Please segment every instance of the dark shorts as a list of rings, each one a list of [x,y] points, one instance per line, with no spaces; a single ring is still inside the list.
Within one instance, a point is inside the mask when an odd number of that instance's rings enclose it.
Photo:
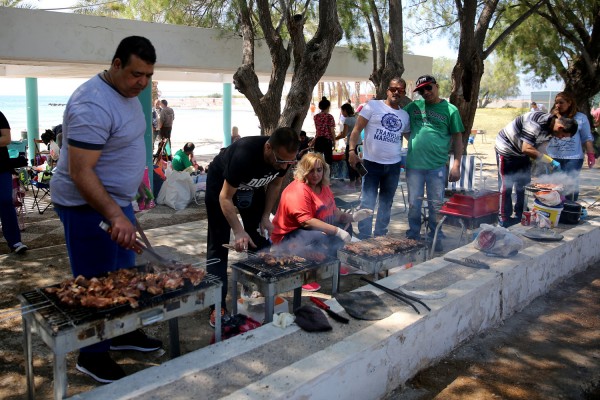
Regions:
[[[164,139],[170,139],[171,137],[171,135],[172,127],[162,127],[160,130],[160,137]]]

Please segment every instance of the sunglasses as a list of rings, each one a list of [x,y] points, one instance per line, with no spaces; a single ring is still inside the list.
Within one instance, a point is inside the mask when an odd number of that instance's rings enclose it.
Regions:
[[[279,164],[296,164],[297,162],[297,160],[283,160],[279,158],[274,150],[273,149],[273,154],[275,158],[275,162]]]
[[[421,94],[425,91],[430,91],[434,88],[433,87],[432,85],[427,85],[422,87],[417,90],[417,93]]]
[[[400,92],[400,93],[405,92],[406,92],[406,90],[405,88],[395,87],[388,87],[388,89],[387,90],[393,93]]]

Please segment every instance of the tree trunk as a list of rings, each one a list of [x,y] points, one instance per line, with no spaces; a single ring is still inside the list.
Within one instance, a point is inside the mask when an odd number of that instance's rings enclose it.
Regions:
[[[575,59],[566,71],[563,76],[565,83],[565,91],[570,92],[574,97],[579,110],[590,118],[591,106],[590,101],[600,90],[600,52],[592,55],[595,59],[594,64],[595,68],[590,69],[582,57]]]
[[[361,96],[360,87],[360,82],[356,81],[358,82],[355,82],[355,91],[356,97],[354,107],[356,109],[360,103],[360,94]]]
[[[280,33],[280,27],[273,27],[271,3],[267,0],[258,0],[254,1],[238,0],[237,4],[240,11],[240,24],[243,41],[243,53],[242,65],[234,75],[235,88],[247,97],[260,121],[263,135],[269,135],[279,126],[291,127],[299,132],[309,109],[313,89],[325,72],[335,45],[342,37],[342,29],[339,23],[336,0],[323,1],[319,3],[319,25],[313,38],[307,43],[304,36],[304,14],[291,15],[289,5],[282,1],[282,18],[279,22],[286,24],[290,37],[287,47]],[[258,15],[260,26],[270,53],[272,64],[272,72],[267,92],[262,94],[254,67],[254,47],[255,35],[251,15]],[[293,56],[294,61],[293,74],[290,89],[283,112],[281,112],[281,102],[286,75]],[[254,14],[250,8],[249,4],[255,4],[256,10]]]
[[[287,126],[291,127],[299,132],[310,105],[310,98],[312,91],[324,74],[329,63],[334,47],[342,38],[342,28],[339,22],[337,11],[337,0],[319,1],[319,24],[314,37],[299,50],[304,40],[303,26],[297,25],[292,35],[294,46],[294,72],[290,89],[284,109],[279,122],[279,126]],[[294,16],[294,20],[298,17]]]
[[[405,70],[403,62],[403,23],[402,4],[401,0],[389,0],[389,11],[390,15],[389,19],[389,31],[390,41],[386,55],[386,59],[385,66],[381,72],[381,78],[379,87],[377,89],[377,98],[386,98],[386,93],[391,79],[402,76]]]

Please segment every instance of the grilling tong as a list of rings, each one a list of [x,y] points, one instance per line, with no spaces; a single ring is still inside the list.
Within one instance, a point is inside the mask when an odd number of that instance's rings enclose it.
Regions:
[[[397,291],[392,289],[390,289],[384,286],[374,282],[362,276],[360,279],[381,290],[391,295],[397,299],[409,305],[419,314],[420,313],[416,306],[411,302],[414,301],[422,305],[429,311],[431,311],[430,307],[429,307],[423,302],[416,297],[407,294],[401,291]]]
[[[178,267],[179,263],[175,260],[171,260],[167,259],[162,256],[145,244],[138,238],[136,236],[136,242],[132,248],[136,253],[141,255],[143,253],[149,256],[159,263],[161,266],[172,267]],[[111,233],[112,227],[107,223],[103,221],[99,225],[101,229],[102,229],[108,233]]]

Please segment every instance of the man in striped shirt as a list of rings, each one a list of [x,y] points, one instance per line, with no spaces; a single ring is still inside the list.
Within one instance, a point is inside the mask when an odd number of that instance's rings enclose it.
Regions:
[[[499,132],[496,139],[495,147],[498,170],[498,184],[501,195],[500,200],[499,221],[500,225],[505,227],[513,225],[520,221],[525,206],[524,202],[525,186],[531,182],[531,160],[535,160],[549,164],[554,168],[560,168],[560,164],[547,155],[540,152],[537,148],[552,137],[556,137],[560,139],[569,138],[577,132],[577,124],[575,120],[541,112],[530,112],[516,118]],[[516,202],[513,208],[511,193],[515,185],[516,195]],[[516,218],[512,218],[513,210]]]

